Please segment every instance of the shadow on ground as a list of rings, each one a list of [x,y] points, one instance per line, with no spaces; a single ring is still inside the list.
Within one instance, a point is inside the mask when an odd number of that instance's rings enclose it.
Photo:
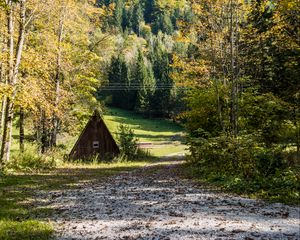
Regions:
[[[52,219],[58,226],[58,235],[59,239],[115,239],[154,239],[201,239],[213,239],[217,238],[224,239],[261,239],[265,238],[272,239],[296,239],[300,237],[298,230],[299,218],[299,208],[291,207],[280,204],[270,204],[260,201],[225,194],[204,186],[197,186],[189,180],[180,178],[182,161],[178,159],[169,163],[170,159],[164,159],[165,162],[158,163],[129,173],[122,174],[117,177],[108,178],[96,185],[85,186],[84,188],[67,190],[62,192],[53,192],[47,193],[52,199],[47,203],[55,209],[56,213]]]

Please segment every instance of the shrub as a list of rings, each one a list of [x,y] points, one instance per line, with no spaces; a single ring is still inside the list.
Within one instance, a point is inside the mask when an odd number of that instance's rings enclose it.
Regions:
[[[267,148],[262,144],[257,143],[256,136],[250,134],[241,136],[236,140],[225,135],[221,135],[217,137],[202,137],[192,138],[189,140],[191,156],[190,161],[203,170],[217,172],[221,174],[233,175],[248,179],[253,179],[257,177],[264,177],[275,174],[275,172],[279,169],[283,170],[287,168],[287,163],[283,155],[283,149],[277,147]]]
[[[138,140],[134,135],[134,133],[132,129],[128,126],[122,124],[118,127],[117,140],[118,140],[121,152],[121,154],[125,156],[130,158],[134,158],[137,156],[138,150],[138,146],[137,144]]]
[[[34,150],[30,149],[28,150],[27,150],[23,153],[19,153],[15,155],[12,156],[11,160],[7,163],[7,168],[17,170],[23,170],[27,171],[34,170],[44,170],[54,168],[56,165],[56,161],[54,157],[49,154],[50,155],[43,155],[36,153]]]
[[[256,164],[256,171],[257,169],[259,175],[263,176],[267,176],[275,174],[276,171],[280,169],[283,170],[287,168],[287,163],[284,158],[283,155],[282,150],[278,149],[265,149],[255,156]]]

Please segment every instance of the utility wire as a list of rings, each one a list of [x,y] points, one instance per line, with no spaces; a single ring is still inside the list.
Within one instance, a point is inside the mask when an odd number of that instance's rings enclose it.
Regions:
[[[101,87],[101,90],[104,91],[110,91],[119,90],[117,91],[125,90],[129,91],[134,90],[143,90],[147,89],[160,90],[169,90],[174,88],[175,86],[172,84],[162,84],[153,86],[145,85],[143,86],[135,84],[133,85],[127,85],[122,83],[120,84],[114,84],[106,86]],[[180,86],[176,86],[176,88],[182,89],[186,89],[190,87],[188,87]]]

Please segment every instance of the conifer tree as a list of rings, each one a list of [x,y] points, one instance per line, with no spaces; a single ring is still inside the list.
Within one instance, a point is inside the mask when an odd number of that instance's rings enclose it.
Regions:
[[[118,30],[121,30],[122,28],[123,14],[124,4],[124,0],[115,0],[114,5],[113,17],[112,22],[111,24],[115,26]]]
[[[151,107],[155,114],[160,117],[165,116],[167,117],[170,107],[171,95],[171,91],[173,87],[173,82],[170,76],[170,65],[168,53],[163,50],[159,42],[158,41],[153,53],[153,69],[156,81],[156,90],[152,99],[151,103]]]
[[[140,3],[136,3],[138,4],[135,4],[133,9],[132,24],[133,31],[139,36],[140,34],[140,27],[141,23],[143,20],[143,12],[142,7]]]
[[[132,82],[132,86],[131,84],[132,89],[133,89],[137,90],[136,95],[136,97],[135,110],[139,112],[144,113],[149,112],[150,108],[150,100],[154,90],[154,80],[152,72],[149,70],[147,70],[147,66],[145,64],[144,57],[141,51],[142,50],[139,50],[136,62],[135,71],[133,75],[134,80]]]
[[[112,104],[113,106],[128,109],[130,104],[129,99],[129,86],[128,69],[125,61],[123,56],[119,55],[118,57],[114,57],[112,58],[110,68],[108,73],[109,87],[110,91],[111,89],[112,100]]]
[[[145,0],[145,4],[144,17],[146,23],[150,23],[154,21],[155,19],[154,15],[155,7],[155,0]]]

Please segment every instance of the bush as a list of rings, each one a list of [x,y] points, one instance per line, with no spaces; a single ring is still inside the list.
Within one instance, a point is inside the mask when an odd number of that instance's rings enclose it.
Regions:
[[[232,191],[239,193],[245,193],[252,194],[256,197],[259,197],[273,201],[281,201],[287,203],[295,203],[299,196],[300,188],[299,179],[299,172],[296,168],[289,167],[284,151],[283,147],[278,145],[271,148],[266,147],[263,143],[258,143],[256,135],[244,135],[240,136],[235,140],[225,135],[214,137],[208,137],[204,134],[201,135],[205,137],[190,138],[189,141],[191,153],[189,160],[193,169],[198,169],[198,176],[202,176],[208,181],[220,185],[226,189]]]
[[[27,171],[34,170],[42,170],[51,169],[55,167],[56,165],[56,161],[54,157],[50,155],[52,154],[46,155],[42,155],[37,153],[33,150],[29,149],[31,150],[27,150],[23,153],[20,153],[12,156],[11,160],[7,163],[7,168],[17,170],[23,170]]]
[[[259,175],[264,176],[274,175],[275,174],[277,170],[285,170],[287,167],[287,163],[284,158],[283,155],[282,150],[278,149],[263,149],[265,150],[255,156],[256,164],[256,166],[255,166],[257,170]]]
[[[138,140],[134,135],[134,133],[132,129],[128,126],[122,124],[118,127],[117,140],[118,140],[121,152],[121,155],[123,155],[129,158],[136,158],[138,151],[138,143],[137,145]]]

